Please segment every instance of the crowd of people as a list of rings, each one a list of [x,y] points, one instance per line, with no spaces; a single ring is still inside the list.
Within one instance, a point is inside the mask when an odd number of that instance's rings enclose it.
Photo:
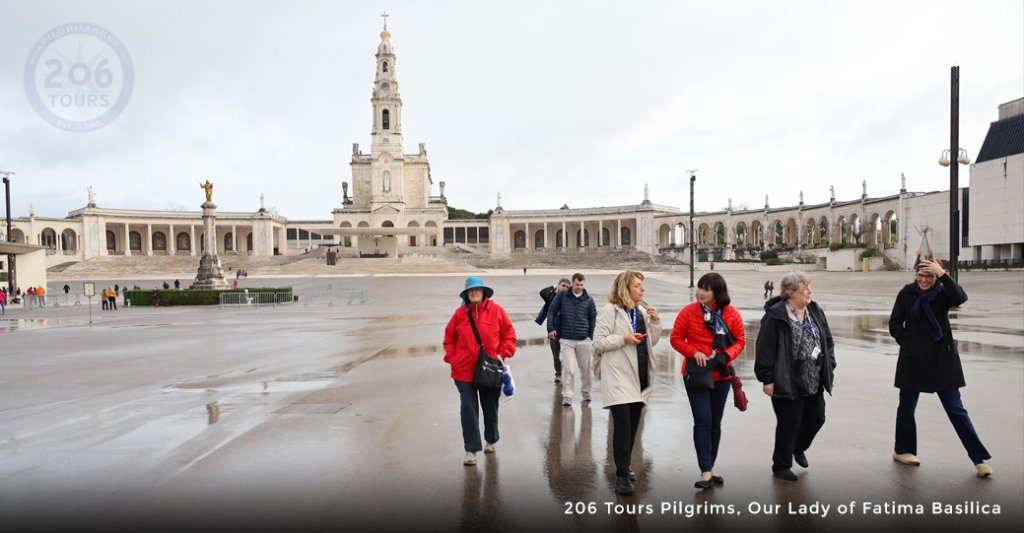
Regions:
[[[645,301],[644,274],[629,269],[616,275],[604,304],[599,306],[586,290],[586,277],[579,272],[539,291],[543,304],[534,321],[546,328],[554,369],[554,381],[564,409],[571,409],[578,390],[580,402],[592,402],[594,379],[599,379],[602,406],[609,410],[612,428],[611,446],[615,470],[614,492],[632,494],[637,475],[630,465],[645,407],[651,399],[655,371],[654,346],[659,342],[663,326],[657,309]],[[791,482],[800,480],[793,467],[810,468],[809,451],[826,418],[826,393],[831,396],[837,364],[836,348],[825,311],[814,300],[810,275],[796,271],[781,278],[779,294],[774,296],[774,281],[765,282],[765,303],[754,347],[754,375],[771,403],[776,421],[770,471],[776,479]],[[949,322],[948,311],[967,301],[967,295],[937,261],[923,260],[916,267],[915,279],[900,290],[889,320],[889,331],[900,347],[894,384],[899,393],[892,460],[901,465],[918,466],[914,412],[921,392],[936,393],[980,478],[991,477],[990,456],[976,432],[958,391],[966,384]],[[712,271],[697,282],[696,301],[686,304],[675,318],[670,337],[672,348],[682,356],[681,372],[693,422],[693,448],[700,473],[694,487],[705,491],[725,482],[717,466],[726,402],[732,390],[736,407],[745,412],[747,399],[733,365],[746,346],[743,317],[731,301],[725,278]],[[494,290],[478,277],[468,278],[460,294],[462,302],[450,319],[444,333],[444,358],[460,397],[460,413],[466,466],[476,465],[476,452],[496,453],[499,438],[498,413],[501,390],[478,380],[487,353],[505,361],[516,354],[516,332],[506,311],[494,300]],[[479,426],[480,410],[484,421],[483,441]]]

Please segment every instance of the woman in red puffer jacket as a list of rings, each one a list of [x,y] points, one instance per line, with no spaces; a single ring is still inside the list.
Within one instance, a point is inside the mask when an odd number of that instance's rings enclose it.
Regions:
[[[721,435],[721,423],[732,377],[732,361],[742,353],[745,343],[743,321],[737,309],[731,305],[724,277],[716,273],[709,273],[700,278],[697,284],[697,301],[683,308],[675,320],[670,339],[672,347],[684,356],[682,375],[687,376],[686,363],[692,361],[699,367],[713,366],[713,388],[709,390],[692,390],[688,385],[687,393],[694,420],[693,438],[702,477],[695,484],[695,488],[706,489],[725,481],[714,469]]]

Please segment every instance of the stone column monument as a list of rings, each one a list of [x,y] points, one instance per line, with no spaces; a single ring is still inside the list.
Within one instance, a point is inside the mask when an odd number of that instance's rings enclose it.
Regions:
[[[230,288],[229,284],[225,281],[221,264],[216,252],[215,211],[217,207],[212,201],[213,184],[208,180],[199,186],[205,190],[206,202],[202,203],[204,232],[203,241],[203,251],[195,280],[190,289],[226,289]]]

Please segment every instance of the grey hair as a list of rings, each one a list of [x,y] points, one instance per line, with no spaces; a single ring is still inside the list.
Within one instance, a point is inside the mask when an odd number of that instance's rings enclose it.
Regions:
[[[791,272],[783,277],[781,281],[780,296],[785,299],[789,298],[804,285],[809,285],[811,281],[809,276],[802,272]]]

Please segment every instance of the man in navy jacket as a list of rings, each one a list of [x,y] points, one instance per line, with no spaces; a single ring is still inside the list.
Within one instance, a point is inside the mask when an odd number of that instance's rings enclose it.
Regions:
[[[572,276],[572,289],[558,293],[549,305],[547,321],[548,338],[559,342],[563,377],[562,394],[563,398],[562,405],[571,406],[577,371],[580,377],[582,401],[591,401],[592,373],[591,369],[592,341],[597,315],[596,305],[585,289],[585,277],[579,272]]]

